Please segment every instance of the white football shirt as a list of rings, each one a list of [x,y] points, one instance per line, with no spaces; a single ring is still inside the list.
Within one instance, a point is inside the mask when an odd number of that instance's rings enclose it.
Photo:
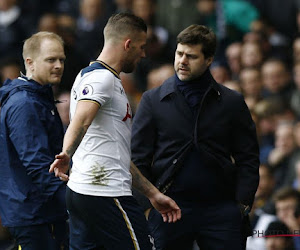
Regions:
[[[92,64],[81,71],[77,76],[71,91],[70,112],[70,118],[72,119],[74,115],[78,101],[91,101],[97,103],[100,107],[97,114],[72,158],[73,163],[68,184],[69,188],[78,193],[95,196],[101,196],[114,197],[131,195],[131,180],[130,167],[131,153],[130,149],[131,131],[132,115],[130,106],[119,76],[115,71],[103,62],[97,61]]]

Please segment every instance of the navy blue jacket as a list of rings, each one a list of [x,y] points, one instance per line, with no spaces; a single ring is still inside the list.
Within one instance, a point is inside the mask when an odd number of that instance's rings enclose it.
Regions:
[[[224,189],[232,199],[248,205],[252,204],[259,180],[259,152],[255,126],[242,95],[219,84],[210,76],[210,85],[202,100],[197,117],[195,116],[177,87],[174,76],[166,80],[162,86],[145,92],[142,97],[139,107],[134,117],[132,139],[132,160],[145,176],[154,183],[167,167],[178,157],[178,153],[183,146],[195,136],[194,144],[201,157],[205,166],[222,169],[224,176],[225,184]],[[193,128],[197,120],[196,129]]]
[[[50,165],[53,162],[55,155],[61,152],[63,139],[63,127],[54,102],[52,90],[50,85],[43,86],[32,80],[27,80],[26,77],[20,77],[12,81],[8,79],[0,90],[0,102],[1,106],[0,121],[0,213],[3,226],[24,226],[45,223],[49,223],[66,218],[65,195],[65,184],[53,175],[48,172]]]

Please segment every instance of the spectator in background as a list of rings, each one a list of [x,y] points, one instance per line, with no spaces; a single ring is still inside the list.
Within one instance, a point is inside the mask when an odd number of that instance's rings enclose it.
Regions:
[[[292,237],[286,236],[281,236],[290,234],[288,227],[283,223],[279,221],[275,221],[270,223],[265,232],[264,236],[266,236],[265,238],[265,242],[266,250],[293,250],[293,249],[297,250],[299,248],[295,248],[294,246]]]
[[[225,56],[227,60],[227,63],[230,69],[231,73],[231,78],[234,80],[238,80],[239,78],[239,74],[241,67],[241,53],[242,43],[240,42],[235,42],[230,44],[229,44],[225,51]]]
[[[59,33],[58,26],[57,15],[52,13],[44,13],[39,19],[37,29],[39,31],[45,31],[52,32],[57,34]]]
[[[267,20],[263,18],[258,20],[257,20],[253,23],[252,28],[253,31],[258,32],[261,34],[261,41],[260,43],[266,56],[278,58],[285,61],[289,61],[289,57],[290,51],[289,49],[291,45],[290,43],[291,43],[290,39],[278,31],[278,29]]]
[[[295,114],[298,121],[300,118],[300,60],[298,61],[296,61],[293,66],[293,78],[296,89],[291,93],[291,96],[289,104],[291,108]]]
[[[253,111],[257,119],[256,125],[257,129],[257,134],[259,139],[260,151],[260,162],[264,164],[268,162],[269,153],[274,147],[275,140],[274,137],[275,131],[279,121],[283,119],[289,119],[289,113],[286,109],[281,99],[277,98],[267,98],[260,101],[254,106]]]
[[[240,93],[241,93],[241,90],[239,82],[234,80],[228,80],[223,83],[221,84],[224,86],[232,90],[234,90]]]
[[[26,40],[23,47],[23,55],[26,72],[26,76],[22,75],[17,79],[6,81],[0,91],[1,116],[0,123],[0,205],[0,213],[3,225],[7,227],[23,250],[38,250],[42,249],[55,250],[68,247],[68,237],[66,220],[67,216],[65,201],[65,184],[47,171],[55,156],[61,150],[64,132],[61,121],[54,102],[51,84],[59,84],[63,73],[65,56],[63,46],[63,41],[57,34],[46,32],[38,32]]]
[[[82,56],[81,61],[86,65],[92,60],[94,60],[102,49],[104,42],[104,38],[101,32],[104,28],[105,23],[107,20],[105,13],[105,0],[80,0],[79,12],[79,16],[77,20],[76,33],[76,42],[75,46],[78,51]]]
[[[293,49],[292,55],[293,59],[292,57],[294,63],[296,63],[300,61],[300,35],[298,35],[298,37],[297,35],[293,41],[292,47]]]
[[[300,226],[296,219],[295,214],[296,210],[299,205],[300,201],[300,193],[296,190],[291,187],[285,187],[276,191],[273,198],[275,206],[276,211],[276,215],[280,221],[284,223],[288,228],[291,232],[299,232],[300,228]]]
[[[122,85],[128,98],[132,113],[133,117],[135,113],[138,105],[139,104],[142,93],[138,90],[134,75],[133,73],[126,74],[122,72],[120,75],[120,78],[122,82]]]
[[[164,64],[160,66],[151,70],[148,74],[147,77],[147,90],[148,90],[161,86],[164,81],[173,75],[174,75],[174,68],[172,64]]]
[[[294,128],[294,135],[295,141],[297,148],[300,148],[300,122],[298,119],[296,123],[295,121]]]
[[[56,3],[55,7],[58,15],[63,14],[72,16],[73,18],[78,17],[79,13],[79,4],[81,0],[57,0]],[[56,0],[52,0],[52,2],[54,1]]]
[[[277,189],[283,186],[285,179],[290,168],[294,168],[296,159],[299,158],[299,152],[298,154],[294,138],[294,134],[293,130],[294,128],[292,123],[286,122],[282,122],[278,124],[278,125],[275,131],[275,147],[270,153],[268,157],[268,163],[273,169],[275,180],[275,188]]]
[[[275,42],[277,40],[281,40],[281,38],[277,38],[278,34],[274,28],[269,25],[264,19],[260,18],[260,19],[256,20],[251,23],[251,30],[248,34],[247,32],[243,38],[244,43],[245,42],[254,42],[259,43],[263,52],[263,54],[265,58],[270,57],[274,57],[283,59],[287,59],[286,55],[282,55],[288,52],[285,47],[286,45],[284,41],[278,42],[279,41]]]
[[[70,92],[61,92],[57,97],[57,110],[60,116],[63,126],[65,132],[70,122],[69,116],[70,110]]]
[[[300,191],[300,160],[296,161],[294,168],[294,173],[292,183],[290,186],[291,186],[297,190]]]
[[[78,72],[86,65],[84,60],[81,59],[85,57],[76,49],[76,20],[72,16],[65,14],[61,14],[57,16],[58,29],[58,33],[63,39],[65,43],[65,49],[66,59],[64,73],[62,79],[63,84],[59,85],[57,91],[70,91],[72,87],[73,83]]]
[[[1,0],[0,3],[0,53],[1,57],[15,57],[21,60],[20,56],[22,52],[22,43],[29,35],[33,28],[29,22],[27,13],[23,13],[21,9],[18,5],[16,0]]]
[[[153,34],[157,37],[159,43],[163,48],[165,54],[160,56],[162,61],[164,55],[169,57],[174,54],[175,46],[173,42],[172,38],[167,29],[155,23],[156,5],[156,0],[133,0],[132,3],[132,12],[143,19],[147,25],[148,29],[150,29]],[[151,53],[147,56],[152,56]]]
[[[257,191],[255,195],[254,206],[254,210],[252,210],[257,212],[258,209],[263,209],[267,208],[268,210],[268,206],[270,206],[271,201],[275,186],[275,181],[273,172],[271,168],[267,165],[263,164],[264,165],[260,165],[259,172],[260,176],[260,180],[259,185]]]
[[[240,73],[240,82],[243,93],[245,97],[253,97],[258,100],[261,99],[261,95],[262,87],[261,77],[260,70],[256,68],[252,68],[250,67],[248,68],[244,68]]]
[[[170,32],[171,36],[175,37],[180,31],[191,24],[196,22],[198,14],[197,10],[195,6],[197,0],[168,0],[170,1],[162,0],[156,0],[156,5],[155,22],[165,28]]]
[[[126,12],[131,12],[132,10],[132,1],[134,0],[114,0],[115,6],[116,4],[116,8],[115,12],[117,13]]]
[[[158,67],[163,64],[170,63],[171,61],[171,57],[163,45],[155,34],[151,28],[147,33],[147,42],[145,50],[148,57],[142,59],[137,66],[137,67],[134,73],[136,80],[138,89],[142,92],[146,90],[147,74],[154,68]]]
[[[274,203],[273,202],[272,197],[275,185],[274,175],[271,168],[264,164],[260,166],[259,170],[260,178],[259,185],[256,193],[254,201],[253,208],[250,214],[250,220],[253,228],[253,232],[264,232],[267,228],[270,222],[277,220],[275,213]],[[256,233],[253,237],[249,237],[247,241],[247,245],[246,250],[261,250],[265,249],[265,242],[264,238],[258,237]]]
[[[226,63],[222,61],[215,61],[211,64],[210,69],[210,71],[213,77],[218,83],[223,84],[225,81],[229,81],[231,79],[230,72],[230,71]]]
[[[217,36],[219,46],[216,53],[216,59],[224,59],[224,51],[227,46],[232,42],[241,41],[244,34],[250,31],[250,26],[252,22],[258,19],[259,13],[257,9],[250,3],[246,1],[242,0],[198,0],[196,6],[199,12],[199,19],[198,23],[204,24],[208,26],[214,30]]]
[[[262,54],[265,56],[263,57],[270,56],[271,48],[271,47],[266,35],[263,31],[260,31],[252,30],[256,28],[252,28],[252,24],[251,23],[251,31],[246,33],[243,37],[243,42],[246,43],[258,43],[262,51]],[[257,20],[253,22],[258,22]]]
[[[299,0],[286,0],[283,5],[282,0],[251,0],[256,8],[260,10],[261,16],[269,26],[272,26],[274,30],[282,36],[286,37],[286,39],[292,39],[297,31],[296,17],[298,12],[297,1]],[[278,16],[282,17],[279,20]]]
[[[269,97],[278,97],[283,101],[284,105],[288,105],[293,91],[294,87],[292,83],[292,78],[290,72],[289,72],[286,64],[282,60],[274,58],[270,58],[264,62],[262,66],[261,70],[263,89],[262,93],[264,98]]]
[[[259,68],[262,65],[264,58],[263,52],[260,44],[255,42],[244,42],[241,49],[241,68],[250,67],[255,67]]]
[[[295,156],[292,160],[292,164],[289,165],[288,171],[284,180],[284,185],[287,186],[293,187],[298,190],[300,191],[300,144],[300,123],[299,121],[295,123],[294,122],[294,127],[293,134],[296,147],[295,151],[297,152]]]
[[[259,69],[257,68],[252,68],[248,67],[250,68],[245,68],[241,70],[240,75],[240,85],[246,102],[249,108],[252,110],[257,102],[261,100],[262,96],[262,87],[261,74]]]
[[[20,74],[21,71],[23,71],[23,67],[19,61],[15,58],[14,58],[8,57],[10,58],[3,58],[0,62],[0,88],[6,79],[12,79],[10,80],[17,78]]]
[[[147,74],[154,68],[166,63],[171,63],[175,50],[175,46],[168,31],[164,28],[156,23],[155,22],[156,5],[155,1],[151,0],[132,0],[132,12],[143,19],[147,25],[148,28],[147,37],[146,53],[147,57],[142,59],[139,63],[135,72],[134,72],[138,86],[138,90],[142,92],[146,90]]]
[[[269,241],[269,237],[264,243],[264,238],[258,237],[260,233],[264,233],[266,236],[280,234],[282,235],[287,234],[299,234],[300,226],[299,219],[299,215],[296,211],[299,205],[300,199],[300,193],[296,190],[291,187],[284,187],[279,189],[272,195],[272,199],[275,207],[275,213],[276,217],[270,214],[262,214],[259,219],[255,228],[256,235],[248,241],[247,250],[268,249],[284,249],[288,250],[293,249],[299,249],[300,244],[299,237],[290,237],[287,241],[286,237],[281,237],[286,240],[278,240],[275,236],[276,241]],[[272,227],[277,224],[281,225],[282,228]],[[264,247],[267,242],[267,248]],[[290,245],[282,245],[288,243]]]

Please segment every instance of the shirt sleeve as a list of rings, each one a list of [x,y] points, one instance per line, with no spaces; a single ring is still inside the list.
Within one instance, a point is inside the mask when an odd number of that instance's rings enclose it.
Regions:
[[[236,115],[233,123],[232,128],[234,132],[232,139],[233,150],[232,155],[235,160],[235,163],[238,168],[237,197],[237,200],[243,204],[248,205],[252,205],[259,181],[259,150],[256,131],[256,127],[253,121],[249,110],[242,96],[240,96],[239,101],[235,105],[237,109]]]
[[[82,80],[82,83],[80,84],[79,91],[79,96],[78,101],[84,100],[88,100],[93,101],[97,103],[101,106],[105,105],[107,103],[111,100],[113,96],[114,84],[114,77],[111,72],[110,72],[106,70],[100,70],[94,72]]]
[[[54,158],[53,152],[49,148],[49,138],[47,130],[45,127],[46,120],[43,114],[43,106],[37,102],[26,101],[24,102],[20,101],[18,104],[14,104],[10,109],[7,116],[7,125],[9,132],[9,138],[15,149],[20,161],[25,169],[27,175],[31,177],[32,183],[44,194],[46,199],[57,190],[57,185],[51,185],[51,183],[56,183],[60,180],[48,171],[51,163],[53,162]]]

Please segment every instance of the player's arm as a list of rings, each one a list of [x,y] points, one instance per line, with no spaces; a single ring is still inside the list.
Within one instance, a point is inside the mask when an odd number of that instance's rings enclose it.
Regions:
[[[131,161],[130,173],[131,171],[133,183],[134,188],[135,188],[147,197],[150,201],[154,208],[160,212],[163,218],[164,223],[165,222],[175,222],[181,218],[181,211],[176,202],[169,197],[163,194],[149,181],[144,177],[135,165]]]
[[[88,128],[91,124],[95,117],[100,107],[98,103],[91,101],[82,100],[77,103],[76,110],[73,118],[68,128],[64,137],[63,150],[59,155],[56,155],[56,160],[52,163],[50,167],[49,172],[55,172],[55,176],[60,178],[64,180],[68,180],[68,176],[65,174],[69,168],[69,163],[71,158],[75,152],[82,140]]]

